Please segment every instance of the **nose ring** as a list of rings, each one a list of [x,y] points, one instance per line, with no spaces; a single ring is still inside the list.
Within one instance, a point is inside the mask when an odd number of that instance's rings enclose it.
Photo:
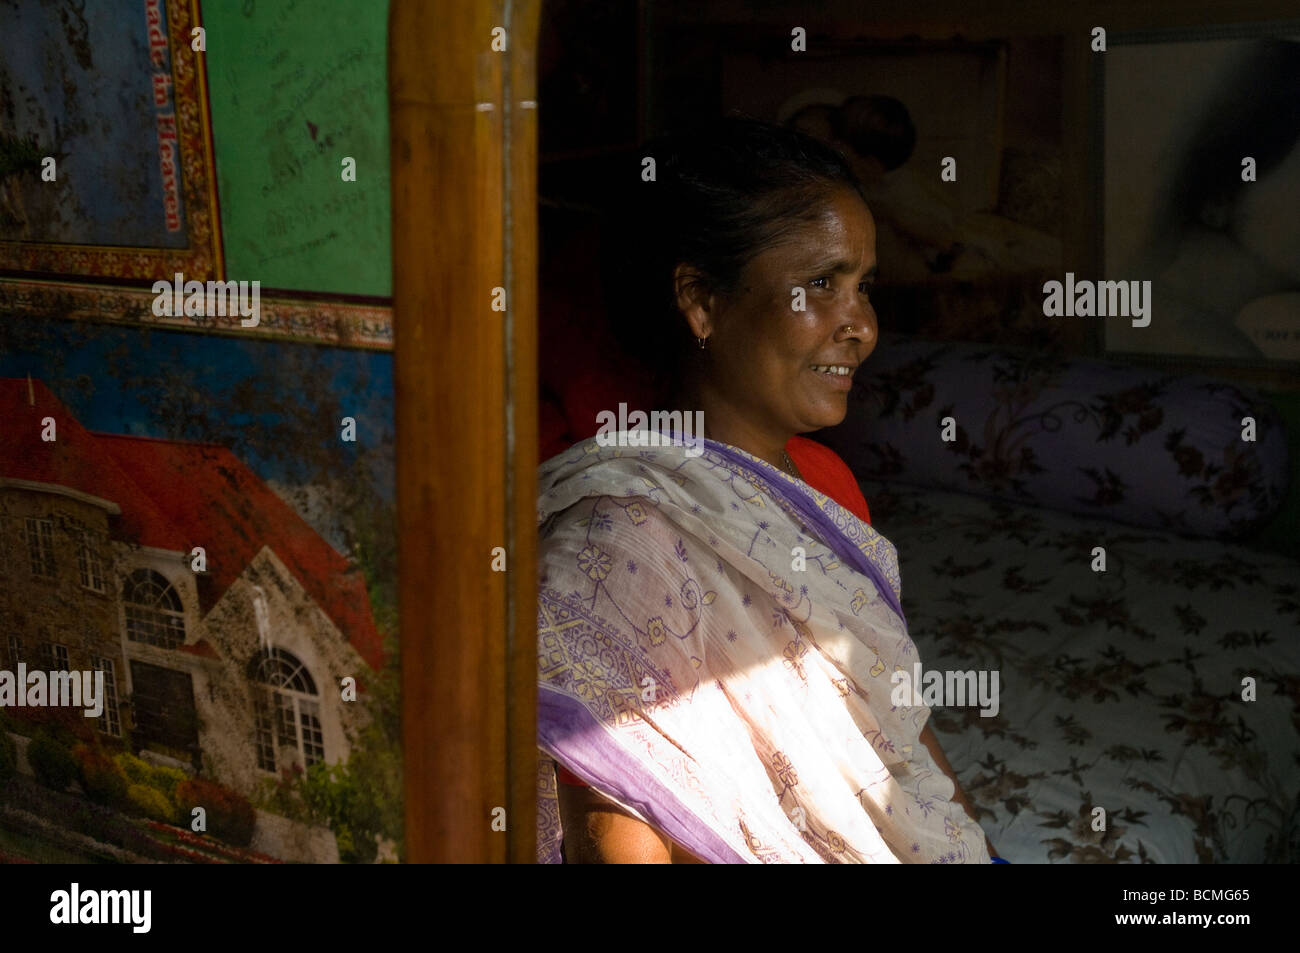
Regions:
[[[852,334],[855,330],[854,325],[846,325],[841,328],[841,332],[845,334]]]

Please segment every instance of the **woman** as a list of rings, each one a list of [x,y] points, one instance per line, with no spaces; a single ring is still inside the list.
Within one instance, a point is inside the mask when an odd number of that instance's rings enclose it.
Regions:
[[[623,207],[621,240],[607,244],[607,296],[627,350],[655,371],[657,407],[702,414],[705,441],[655,447],[643,432],[580,443],[540,467],[539,743],[572,783],[556,785],[551,762],[543,763],[541,859],[574,861],[837,862],[989,862],[985,837],[953,795],[961,796],[925,722],[930,710],[892,704],[890,676],[917,661],[901,615],[895,550],[866,523],[867,509],[847,469],[831,452],[797,436],[842,421],[853,376],[876,343],[876,318],[868,295],[876,272],[873,222],[853,173],[833,150],[800,133],[743,118],[727,118],[700,132],[651,145],[655,178],[639,181]],[[814,483],[836,490],[837,501],[803,480],[802,465],[819,469]]]

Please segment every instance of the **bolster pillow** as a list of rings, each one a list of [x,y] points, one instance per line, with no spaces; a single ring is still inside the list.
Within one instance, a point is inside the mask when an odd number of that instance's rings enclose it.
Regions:
[[[1279,508],[1287,489],[1288,461],[1285,430],[1275,410],[1255,391],[1202,376],[1175,376],[1150,368],[1008,348],[922,341],[887,335],[857,374],[844,423],[816,435],[844,458],[857,476],[965,492],[1199,536],[1228,537],[1246,534],[1267,520]]]

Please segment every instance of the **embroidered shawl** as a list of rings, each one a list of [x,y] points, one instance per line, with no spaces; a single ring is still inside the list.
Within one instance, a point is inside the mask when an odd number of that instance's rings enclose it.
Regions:
[[[742,450],[712,441],[686,446],[638,447],[638,434],[619,434],[616,446],[580,443],[540,467],[538,648],[539,664],[539,808],[539,861],[558,862],[561,839],[553,758],[619,805],[709,862],[989,863],[983,832],[952,799],[954,787],[918,738],[930,708],[892,704],[890,675],[918,661],[899,604],[900,587],[895,548],[872,528],[828,498]]]

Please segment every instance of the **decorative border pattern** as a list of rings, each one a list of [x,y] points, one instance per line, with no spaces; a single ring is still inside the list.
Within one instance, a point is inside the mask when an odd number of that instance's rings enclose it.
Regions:
[[[238,314],[224,317],[188,316],[158,317],[152,311],[154,296],[152,290],[17,279],[0,279],[0,316],[6,319],[22,318],[84,320],[231,335],[251,338],[300,340],[361,349],[391,351],[393,346],[392,308],[386,305],[260,297],[259,324],[256,328],[242,328]]]

